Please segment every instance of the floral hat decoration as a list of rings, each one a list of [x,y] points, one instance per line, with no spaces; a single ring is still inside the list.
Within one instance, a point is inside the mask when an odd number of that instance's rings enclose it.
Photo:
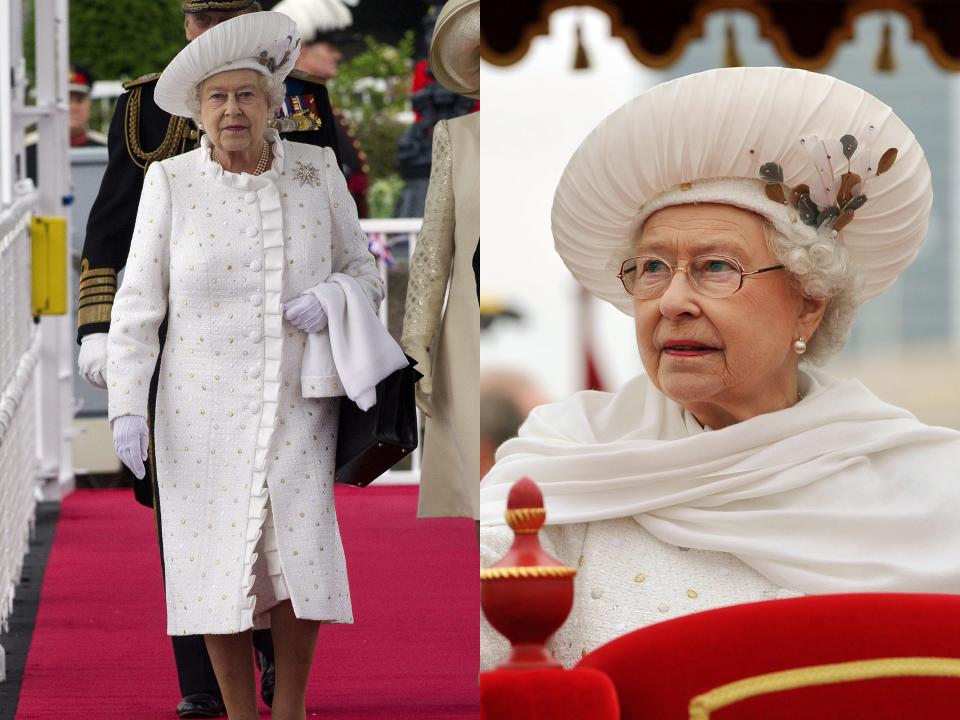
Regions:
[[[666,82],[630,101],[600,123],[572,156],[559,182],[552,211],[552,226],[556,248],[573,275],[592,293],[632,315],[633,302],[616,277],[616,269],[631,252],[645,218],[667,206],[707,202],[728,204],[756,212],[769,220],[778,231],[807,245],[818,241],[842,244],[859,281],[857,299],[862,302],[883,292],[916,257],[927,227],[932,201],[931,174],[919,143],[904,122],[886,105],[863,90],[831,77],[799,69],[771,68],[721,68]]]
[[[295,22],[285,14],[276,12],[256,12],[240,15],[222,22],[204,32],[182,49],[161,74],[154,92],[154,97],[158,106],[173,115],[189,117],[195,87],[205,79],[224,71],[240,69],[249,69],[284,80],[293,68],[299,54],[301,39]]]

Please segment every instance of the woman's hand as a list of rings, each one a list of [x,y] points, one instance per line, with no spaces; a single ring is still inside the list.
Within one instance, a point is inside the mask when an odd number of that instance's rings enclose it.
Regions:
[[[313,333],[323,330],[327,325],[327,317],[319,300],[311,293],[305,293],[284,304],[284,317],[302,332]]]
[[[112,426],[115,448],[118,456],[126,467],[130,469],[138,479],[142,479],[145,474],[144,462],[148,457],[149,434],[145,418],[137,415],[124,415],[116,417],[113,421]]]
[[[432,369],[430,353],[423,342],[407,339],[403,344],[403,349],[405,353],[416,361],[415,369],[423,375],[417,382],[416,389],[416,403],[419,409],[426,415],[432,417],[434,413],[431,400],[432,390]]]

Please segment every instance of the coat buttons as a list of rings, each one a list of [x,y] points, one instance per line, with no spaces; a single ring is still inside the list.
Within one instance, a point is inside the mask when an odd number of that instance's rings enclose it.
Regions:
[[[246,231],[247,236],[252,238],[257,236],[259,232],[259,228],[255,226],[249,226]]]
[[[251,192],[246,195],[244,199],[248,204],[252,204],[256,202],[257,198],[257,197],[256,193]]]
[[[259,343],[262,338],[262,333],[258,330],[252,330],[248,336],[249,340],[253,343]]]
[[[248,376],[256,380],[260,375],[260,369],[257,365],[248,370]]]
[[[249,411],[253,414],[259,413],[261,407],[259,401],[251,401],[248,406]]]
[[[255,294],[250,296],[250,302],[253,306],[258,307],[263,303],[263,297],[259,294]]]
[[[262,263],[259,259],[255,259],[248,265],[252,271],[260,271],[262,267]]]

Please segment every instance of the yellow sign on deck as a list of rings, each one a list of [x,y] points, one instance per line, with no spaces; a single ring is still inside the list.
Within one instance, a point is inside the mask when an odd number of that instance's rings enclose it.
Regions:
[[[32,302],[34,315],[62,315],[67,313],[67,226],[65,217],[35,217],[31,220],[32,252]]]

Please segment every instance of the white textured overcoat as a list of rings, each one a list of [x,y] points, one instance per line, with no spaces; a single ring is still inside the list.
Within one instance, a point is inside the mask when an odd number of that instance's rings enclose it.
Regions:
[[[206,137],[200,149],[149,166],[124,279],[113,307],[108,344],[109,418],[127,414],[146,416],[149,385],[159,351],[158,327],[168,317],[157,395],[153,447],[160,496],[169,634],[234,633],[269,623],[263,612],[276,602],[268,575],[282,574],[297,617],[328,622],[353,622],[345,564],[336,518],[333,485],[339,399],[303,399],[300,386],[301,362],[306,335],[282,318],[281,305],[338,272],[355,277],[376,308],[382,299],[382,284],[334,154],[330,150],[281,140],[269,130],[275,157],[271,170],[259,176],[228,173],[212,161]],[[267,558],[259,547],[270,504],[275,532],[265,537]]]

